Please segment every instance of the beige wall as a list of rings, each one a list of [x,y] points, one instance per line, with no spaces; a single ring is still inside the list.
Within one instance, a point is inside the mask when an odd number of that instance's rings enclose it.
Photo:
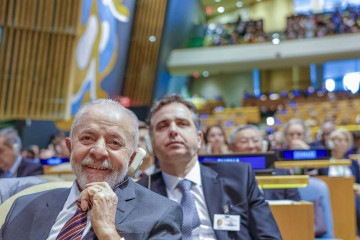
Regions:
[[[305,89],[311,85],[310,80],[310,72],[309,67],[297,67],[281,69],[266,70],[262,70],[260,74],[261,78],[261,92],[275,92],[288,91],[296,89]]]
[[[201,78],[193,80],[190,86],[190,94],[192,95],[196,94],[204,97],[213,99],[213,98],[218,96],[222,96],[224,100],[227,107],[234,106],[241,106],[241,99],[242,101],[244,91],[251,93],[253,93],[252,72],[248,71],[242,73],[211,76],[207,78]]]
[[[286,28],[286,18],[294,13],[293,6],[293,0],[270,0],[256,3],[250,8],[250,15],[252,19],[264,19],[264,32],[284,31]]]

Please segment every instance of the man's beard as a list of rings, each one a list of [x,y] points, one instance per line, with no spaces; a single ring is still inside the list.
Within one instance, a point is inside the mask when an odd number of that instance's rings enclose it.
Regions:
[[[125,165],[123,171],[121,172],[115,169],[112,163],[106,160],[99,162],[98,162],[89,157],[87,157],[79,163],[74,162],[76,161],[71,161],[71,165],[74,172],[77,178],[77,182],[81,189],[86,189],[85,185],[88,183],[95,182],[107,182],[112,189],[114,189],[116,185],[122,181],[125,177],[127,173],[128,169],[128,165]],[[83,172],[82,166],[86,166],[87,165],[94,165],[100,168],[103,168],[111,170],[111,172],[105,176],[106,175],[90,175],[84,171]],[[72,160],[72,155],[71,158]]]

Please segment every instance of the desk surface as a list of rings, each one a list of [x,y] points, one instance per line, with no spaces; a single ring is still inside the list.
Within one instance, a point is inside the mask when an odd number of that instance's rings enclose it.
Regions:
[[[349,157],[350,159],[355,160],[360,160],[360,154],[350,154]]]
[[[295,188],[306,187],[308,184],[309,180],[309,176],[307,175],[287,175],[283,176],[256,176],[257,181],[259,187],[265,189],[286,188]]]
[[[345,159],[341,160],[306,160],[286,161],[276,161],[274,164],[276,168],[293,168],[297,167],[302,168],[327,168],[330,166],[351,166],[351,160]]]

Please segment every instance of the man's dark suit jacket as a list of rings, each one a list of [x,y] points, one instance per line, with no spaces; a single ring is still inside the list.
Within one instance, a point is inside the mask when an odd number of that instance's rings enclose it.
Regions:
[[[118,197],[118,202],[116,216],[116,228],[120,235],[127,240],[158,239],[181,239],[182,213],[181,206],[175,202],[156,194],[129,180],[114,190]],[[64,189],[62,188],[28,195],[18,198],[14,203],[1,230],[0,239],[6,240],[23,239],[33,240],[46,239],[52,227],[68,196],[70,189]],[[92,228],[84,239],[97,239]]]
[[[17,170],[17,177],[34,176],[43,174],[43,167],[40,163],[32,162],[31,160],[27,160],[23,158]]]
[[[286,199],[289,200],[300,201],[301,199],[299,192],[297,188],[290,188],[286,189],[265,189],[263,190],[265,199],[268,200],[282,200]],[[286,175],[290,175],[290,173],[288,169],[275,169],[275,175],[277,176]]]
[[[220,240],[227,239],[282,239],[279,230],[268,205],[265,201],[263,195],[258,188],[254,175],[249,164],[243,163],[209,164],[206,166],[200,163],[202,185],[206,203],[212,224],[214,220],[214,214],[224,214],[224,207],[229,206],[229,214],[240,215],[241,220],[240,227],[240,231],[229,231],[215,230],[216,238]],[[162,173],[158,172],[148,177],[141,179],[138,183],[146,187],[150,184],[150,189],[164,196],[167,196],[165,183],[162,177]]]

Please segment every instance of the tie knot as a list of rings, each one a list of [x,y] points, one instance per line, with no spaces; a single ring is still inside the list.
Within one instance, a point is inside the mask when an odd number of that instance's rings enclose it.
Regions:
[[[184,192],[189,191],[191,189],[192,183],[190,180],[185,179],[181,181],[178,184],[179,189],[183,191]]]

